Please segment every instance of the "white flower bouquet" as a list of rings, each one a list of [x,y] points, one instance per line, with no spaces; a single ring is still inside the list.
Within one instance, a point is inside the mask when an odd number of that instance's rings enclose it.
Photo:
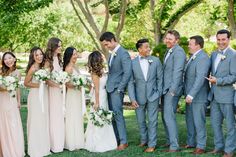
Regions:
[[[18,79],[17,77],[9,76],[5,76],[7,77],[3,77],[2,82],[2,84],[7,88],[5,89],[9,92],[10,96],[14,98],[15,96],[16,98],[16,90],[18,87]]]
[[[98,127],[102,127],[106,124],[110,124],[112,123],[113,113],[112,111],[108,111],[100,108],[96,111],[92,111],[91,110],[90,115],[89,117],[91,121],[94,125]]]
[[[49,79],[50,79],[50,74],[48,70],[44,69],[39,69],[39,70],[35,72],[33,76],[35,79],[36,80],[40,82],[43,82]]]
[[[88,82],[87,83],[87,78],[85,76],[81,75],[72,75],[71,77],[71,81],[73,85],[74,85],[76,89],[78,89],[83,86],[85,86]]]
[[[70,77],[68,73],[64,71],[60,71],[58,72],[54,71],[53,73],[52,71],[51,79],[55,82],[61,85],[62,85],[70,81]]]
[[[0,74],[0,85],[4,84],[3,83],[3,78]]]
[[[233,84],[233,88],[236,90],[236,82]]]

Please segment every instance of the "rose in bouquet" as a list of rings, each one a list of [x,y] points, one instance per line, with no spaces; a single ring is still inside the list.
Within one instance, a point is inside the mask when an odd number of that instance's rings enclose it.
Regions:
[[[40,82],[43,82],[49,79],[50,79],[50,74],[48,70],[44,69],[40,69],[36,71],[33,76],[35,79],[36,80]]]
[[[16,97],[16,90],[18,87],[18,78],[16,77],[11,76],[7,76],[3,78],[2,81],[3,85],[7,88],[6,89],[9,93],[11,97]]]
[[[87,78],[85,76],[81,75],[72,75],[71,77],[71,81],[73,85],[74,85],[76,89],[80,89],[79,88],[86,85],[87,83]]]
[[[113,113],[114,112],[110,111],[99,108],[97,111],[91,111],[90,114],[90,119],[91,121],[95,126],[102,127],[106,124],[110,124],[112,123]]]
[[[70,77],[68,73],[64,71],[57,71],[59,72],[55,71],[53,73],[52,71],[51,79],[55,82],[61,85],[62,85],[70,81]]]

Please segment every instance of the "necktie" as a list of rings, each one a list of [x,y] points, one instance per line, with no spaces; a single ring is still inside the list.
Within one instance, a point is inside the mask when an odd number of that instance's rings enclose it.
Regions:
[[[165,63],[170,55],[170,53],[171,49],[169,49],[164,61],[164,63]]]

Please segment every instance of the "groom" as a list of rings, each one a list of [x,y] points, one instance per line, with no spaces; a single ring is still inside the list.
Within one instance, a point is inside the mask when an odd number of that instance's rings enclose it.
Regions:
[[[153,56],[150,56],[150,50],[149,43],[148,39],[141,39],[136,42],[136,47],[139,53],[139,54],[132,62],[132,73],[131,78],[129,82],[128,89],[129,96],[132,102],[132,106],[136,107],[136,115],[139,127],[141,138],[141,142],[139,146],[142,147],[149,145],[145,152],[154,152],[157,142],[157,125],[158,109],[158,105],[159,99],[162,94],[162,84],[163,76],[162,65],[159,59]],[[148,126],[147,128],[146,121],[146,112],[148,119]]]
[[[128,147],[127,138],[126,127],[124,118],[123,113],[123,101],[125,89],[127,85],[131,75],[131,59],[129,53],[117,42],[114,34],[110,32],[106,32],[101,35],[100,40],[100,41],[105,48],[109,50],[111,54],[110,54],[108,62],[109,68],[108,79],[106,85],[106,89],[108,93],[108,97],[109,107],[114,113],[114,118],[113,125],[118,145],[117,150],[123,150]]]

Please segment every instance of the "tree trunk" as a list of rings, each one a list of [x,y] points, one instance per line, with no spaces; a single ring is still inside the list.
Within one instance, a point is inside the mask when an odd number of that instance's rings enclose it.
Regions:
[[[232,39],[236,39],[236,24],[234,14],[234,0],[228,0],[228,19],[230,31],[231,31]]]

